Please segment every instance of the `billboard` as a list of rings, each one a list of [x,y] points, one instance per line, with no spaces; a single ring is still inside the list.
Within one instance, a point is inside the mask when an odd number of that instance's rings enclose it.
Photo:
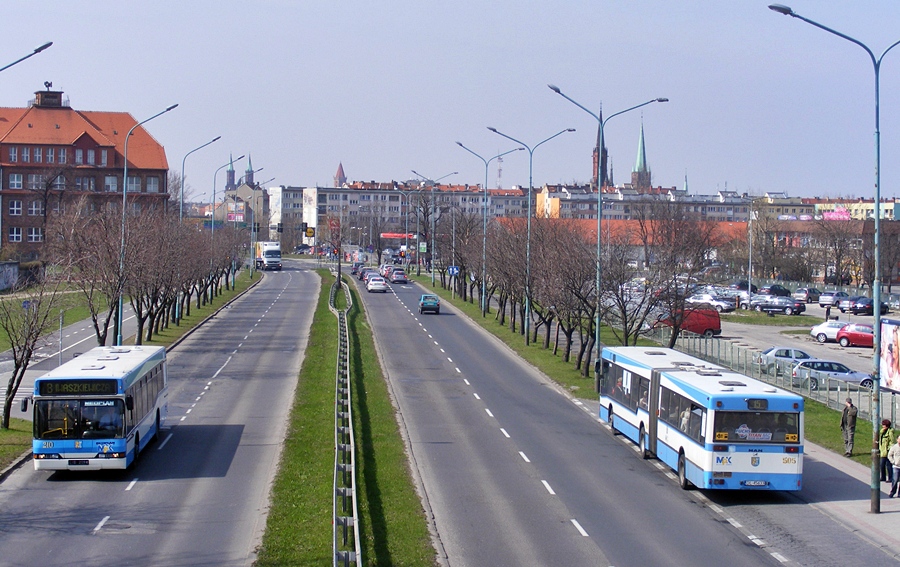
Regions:
[[[887,388],[896,391],[900,391],[900,320],[883,318],[881,321],[881,341],[880,362],[879,366],[880,372],[880,387]]]

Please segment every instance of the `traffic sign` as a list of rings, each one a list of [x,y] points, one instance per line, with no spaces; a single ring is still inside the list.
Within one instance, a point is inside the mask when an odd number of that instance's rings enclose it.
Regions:
[[[448,270],[449,275],[454,276],[458,276],[460,271],[459,266],[450,266],[449,265]]]

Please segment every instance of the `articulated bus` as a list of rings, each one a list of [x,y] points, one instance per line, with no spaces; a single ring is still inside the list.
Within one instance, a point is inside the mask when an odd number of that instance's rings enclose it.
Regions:
[[[601,353],[600,402],[599,418],[610,426],[614,433],[620,432],[636,443],[643,458],[656,457],[677,473],[680,486],[687,490],[691,485],[705,489],[744,489],[794,491],[801,489],[804,440],[804,402],[802,397],[716,365],[671,349],[650,347],[607,347]]]
[[[136,461],[141,450],[158,435],[167,413],[167,386],[166,353],[163,347],[134,346],[96,347],[35,380],[33,395],[33,462],[36,470],[80,470],[125,469]]]

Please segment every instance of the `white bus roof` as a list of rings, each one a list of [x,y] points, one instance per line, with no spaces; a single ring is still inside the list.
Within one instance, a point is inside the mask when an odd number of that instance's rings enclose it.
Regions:
[[[132,346],[96,347],[86,352],[41,376],[39,379],[56,378],[123,378],[129,372],[145,361],[155,358],[165,359],[165,348],[156,346]]]

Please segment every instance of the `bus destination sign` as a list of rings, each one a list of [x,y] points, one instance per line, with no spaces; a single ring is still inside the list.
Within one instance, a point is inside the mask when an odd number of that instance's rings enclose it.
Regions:
[[[39,382],[39,395],[44,396],[69,396],[92,395],[117,395],[117,381],[106,379],[54,379],[52,380],[44,380]]]

